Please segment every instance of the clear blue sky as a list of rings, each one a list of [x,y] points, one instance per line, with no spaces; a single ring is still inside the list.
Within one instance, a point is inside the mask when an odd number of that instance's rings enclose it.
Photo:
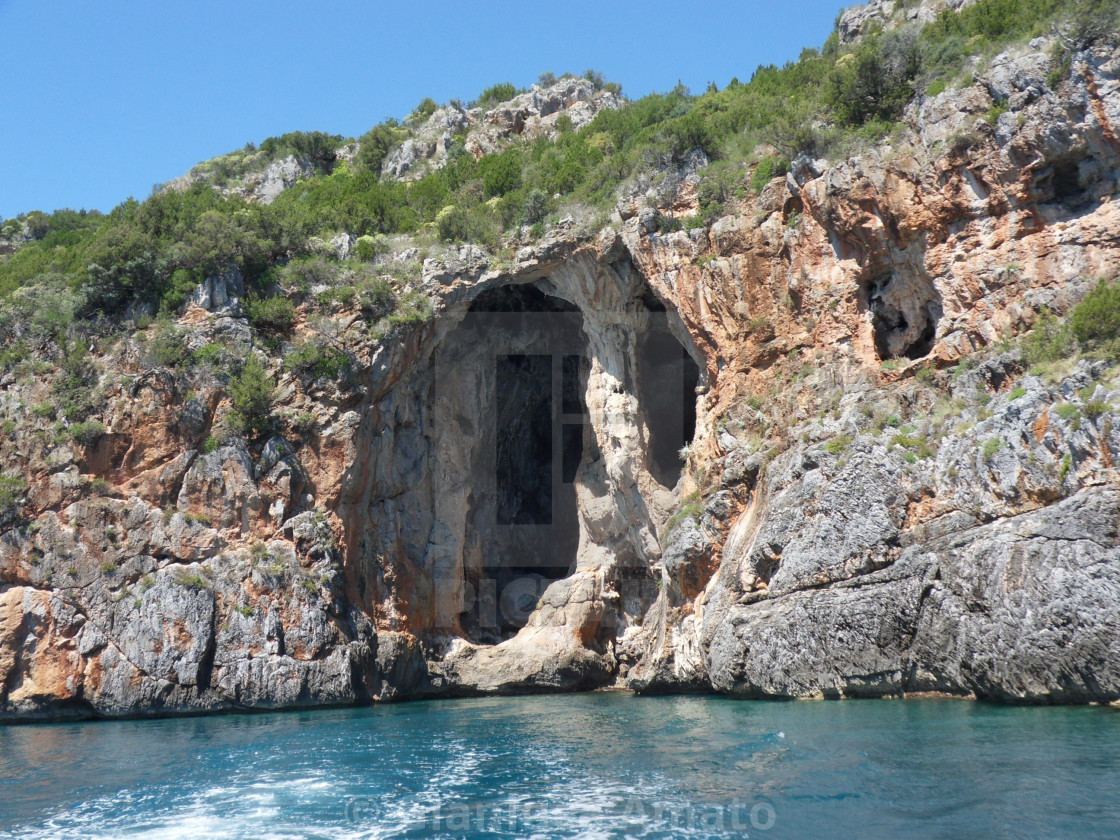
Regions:
[[[387,116],[404,117],[422,97],[470,99],[498,80],[526,86],[544,70],[579,73],[590,67],[619,83],[630,98],[671,88],[679,79],[696,92],[713,80],[722,87],[734,76],[747,81],[757,65],[795,59],[803,46],[821,46],[841,5],[835,0],[644,2],[366,2],[331,0],[315,3],[259,0],[122,2],[118,0],[0,0],[0,216],[63,207],[109,209],[128,197],[146,198],[153,184],[177,177],[197,162],[286,131],[316,129],[355,137]]]

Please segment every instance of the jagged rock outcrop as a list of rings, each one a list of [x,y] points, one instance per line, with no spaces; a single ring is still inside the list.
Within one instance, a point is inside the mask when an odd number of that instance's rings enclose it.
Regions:
[[[916,4],[895,2],[897,0],[873,0],[867,3],[853,6],[843,11],[837,19],[837,35],[842,44],[853,43],[876,28],[889,28],[910,22],[928,23],[933,21],[945,10],[956,11],[972,5],[976,0],[922,0]]]
[[[388,152],[380,170],[384,179],[414,181],[447,164],[449,154],[472,154],[477,158],[500,150],[512,140],[558,136],[561,117],[567,118],[569,129],[577,130],[591,121],[602,109],[618,109],[624,101],[620,94],[608,89],[599,89],[588,79],[565,76],[546,85],[536,84],[510,100],[487,107],[467,108],[456,102],[437,108],[420,122],[404,130],[407,135]],[[233,195],[266,205],[299,182],[342,163],[352,164],[358,154],[360,143],[353,141],[341,145],[326,162],[304,154],[290,153],[271,159],[252,146],[198,165],[184,175],[162,185],[161,189],[182,191],[206,182],[225,195]],[[8,238],[0,235],[0,255],[30,238],[22,234]]]
[[[1043,377],[994,344],[1029,327],[1044,309],[1066,312],[1098,278],[1119,272],[1120,56],[1102,47],[1076,55],[1060,91],[1050,88],[1044,43],[998,58],[976,85],[919,99],[907,112],[908,131],[848,161],[799,159],[756,198],[709,226],[667,233],[659,221],[696,212],[695,189],[680,188],[663,204],[641,183],[605,228],[565,220],[536,241],[526,229],[501,257],[472,246],[413,266],[436,317],[376,332],[355,303],[339,303],[331,327],[357,361],[341,379],[288,370],[254,346],[236,275],[212,276],[191,295],[178,322],[192,353],[221,344],[254,354],[277,375],[275,430],[256,441],[218,436],[231,405],[217,381],[185,377],[151,360],[152,337],[121,340],[98,387],[105,430],[83,442],[58,436],[31,408],[48,398],[44,381],[3,381],[0,411],[14,426],[0,453],[27,482],[0,535],[0,720],[21,720],[366,702],[412,696],[581,689],[616,684],[646,692],[717,691],[744,697],[852,697],[934,692],[1020,702],[1109,702],[1120,698],[1120,497],[1117,369],[1084,361]],[[561,87],[529,91],[471,135],[480,154],[512,134],[552,131],[559,108],[575,117],[612,104],[568,80]],[[398,177],[438,159],[466,112],[436,112],[432,145],[389,157]],[[996,101],[1008,109],[989,123]]]
[[[410,137],[388,155],[382,166],[383,176],[409,181],[418,179],[432,169],[438,169],[447,163],[449,153],[458,141],[462,144],[459,151],[479,157],[498,151],[512,138],[534,139],[543,136],[554,136],[558,133],[557,122],[563,116],[569,119],[571,129],[578,129],[590,122],[600,110],[619,108],[623,101],[619,95],[609,90],[597,90],[592,82],[584,78],[565,77],[545,86],[535,84],[526,92],[487,110],[451,105],[436,109]]]

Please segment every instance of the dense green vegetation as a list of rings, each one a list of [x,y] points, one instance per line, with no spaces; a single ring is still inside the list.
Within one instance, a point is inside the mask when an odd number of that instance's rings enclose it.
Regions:
[[[854,46],[842,47],[834,33],[821,50],[809,49],[784,67],[760,67],[747,84],[736,80],[696,97],[682,86],[603,111],[578,131],[562,123],[559,137],[517,144],[479,159],[463,153],[460,136],[446,166],[408,184],[380,178],[382,161],[438,106],[426,98],[402,124],[390,120],[362,135],[358,154],[350,164],[336,158],[344,138],[319,132],[285,134],[208,163],[219,182],[291,152],[312,160],[320,174],[297,183],[268,207],[217,193],[206,180],[186,190],[160,190],[143,202],[128,200],[108,214],[78,212],[34,213],[5,222],[0,232],[15,237],[26,227],[33,240],[0,260],[0,321],[10,324],[35,301],[48,296],[65,303],[69,314],[96,323],[119,322],[128,305],[143,301],[167,314],[179,308],[197,282],[209,274],[236,267],[250,284],[246,311],[265,339],[276,343],[291,330],[293,316],[282,295],[303,294],[316,282],[333,288],[319,303],[327,307],[363,297],[377,317],[389,317],[400,304],[391,288],[370,288],[371,277],[352,276],[315,244],[341,230],[360,237],[359,260],[368,260],[384,249],[384,234],[425,233],[450,241],[473,240],[495,249],[504,231],[520,224],[537,225],[558,209],[557,200],[607,208],[623,180],[675,172],[693,150],[700,149],[714,162],[704,170],[700,192],[702,224],[782,172],[797,152],[841,151],[890,131],[914,94],[958,82],[969,57],[991,53],[1008,42],[1049,31],[1058,23],[1070,48],[1115,36],[1116,6],[1108,0],[981,0],[960,13],[948,12],[920,30],[910,25],[870,34]],[[500,83],[482,92],[476,104],[489,107],[519,92],[511,83]],[[412,300],[392,324],[418,316],[424,308]],[[617,89],[591,70],[586,76],[599,88]],[[779,153],[755,157],[759,143],[771,144]],[[8,347],[29,337],[6,333]],[[50,311],[67,318],[56,302]]]
[[[274,384],[264,365],[255,356],[250,355],[240,371],[231,381],[228,389],[233,408],[229,420],[230,424],[235,430],[246,433],[252,430],[263,430],[268,427],[274,390]]]
[[[1069,358],[1080,351],[1114,361],[1120,361],[1120,282],[1101,279],[1086,297],[1063,318],[1059,319],[1049,312],[1043,312],[1031,331],[1022,341],[1021,347],[1025,361],[1031,365],[1041,365]]]
[[[1072,312],[1069,321],[1071,331],[1081,345],[1092,350],[1120,358],[1120,284],[1114,282],[1110,283],[1102,279],[1093,290]]]

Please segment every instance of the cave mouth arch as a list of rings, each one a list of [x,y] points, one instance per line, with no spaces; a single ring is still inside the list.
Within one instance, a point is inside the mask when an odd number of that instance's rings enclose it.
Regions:
[[[472,303],[461,327],[458,351],[477,354],[481,391],[487,395],[477,432],[463,574],[467,592],[459,622],[470,640],[492,645],[517,634],[548,584],[572,574],[581,537],[575,481],[583,456],[588,420],[585,397],[590,351],[579,308],[545,292],[534,284],[499,286],[481,293]]]
[[[584,285],[584,265],[525,282],[500,284],[478,291],[434,352],[434,389],[427,409],[433,431],[435,531],[425,551],[442,595],[438,626],[481,646],[499,644],[520,632],[548,586],[575,574],[585,541],[602,544],[603,552],[587,554],[596,562],[624,551],[632,535],[603,513],[610,508],[646,511],[646,499],[612,497],[674,490],[682,474],[680,451],[696,433],[696,388],[701,370],[685,347],[683,324],[660,301],[628,261],[599,269],[593,285]],[[643,473],[653,481],[633,481]]]

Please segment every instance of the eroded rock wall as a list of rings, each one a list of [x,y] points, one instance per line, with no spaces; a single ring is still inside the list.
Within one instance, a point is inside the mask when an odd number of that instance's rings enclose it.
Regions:
[[[1109,662],[1117,645],[1116,623],[1100,605],[1114,598],[1117,556],[1115,438],[1110,414],[1083,420],[1078,407],[1099,399],[1115,410],[1116,382],[1105,364],[1084,364],[1053,382],[1026,375],[1016,354],[1000,356],[955,379],[934,371],[1029,325],[1045,308],[1065,312],[1098,278],[1117,275],[1116,169],[1117,59],[1105,50],[1083,55],[1062,94],[1048,90],[1041,76],[1046,56],[1029,52],[997,59],[991,75],[975,87],[924,100],[908,114],[922,142],[891,146],[831,167],[801,158],[784,183],[772,182],[762,193],[758,217],[720,220],[707,234],[634,239],[643,269],[678,294],[682,315],[714,364],[706,427],[691,458],[707,474],[707,504],[670,535],[661,566],[664,585],[627,683],[642,692],[713,689],[751,697],[874,696],[929,691],[1029,702],[1114,701],[1120,685]],[[1021,106],[992,125],[976,117],[996,99]],[[780,395],[787,410],[774,417],[758,394]],[[706,562],[715,571],[697,595],[695,570]],[[789,423],[790,430],[764,428],[758,440],[759,419]],[[906,381],[917,369],[935,389]],[[963,143],[951,130],[976,132]]]
[[[623,197],[611,225],[596,231],[565,222],[499,261],[466,245],[455,259],[423,263],[422,285],[437,317],[373,337],[354,308],[336,312],[337,332],[357,361],[353,374],[334,382],[290,373],[254,346],[235,276],[210,278],[179,320],[193,350],[216,343],[257,354],[278,376],[275,433],[257,441],[210,442],[228,403],[220,383],[151,364],[137,338],[118,343],[101,382],[106,433],[87,446],[59,437],[30,408],[50,398],[45,381],[3,381],[0,408],[15,430],[0,445],[5,467],[27,478],[27,498],[0,535],[0,719],[21,720],[366,702],[421,695],[580,689],[616,684],[647,692],[716,691],[747,697],[883,696],[928,691],[1025,702],[1111,701],[1120,697],[1118,432],[1112,426],[1120,395],[1115,369],[1086,361],[1047,377],[1031,375],[1015,352],[994,352],[1000,338],[1027,329],[1046,307],[1062,313],[1119,264],[1120,59],[1103,49],[1078,55],[1061,90],[1050,89],[1042,48],[999,57],[979,84],[918,100],[907,113],[908,130],[844,162],[801,159],[735,212],[704,228],[659,234],[658,217],[694,214],[688,178],[674,207],[643,206],[642,196]],[[578,356],[578,456],[570,466],[574,534],[498,534],[497,427],[543,418],[506,412],[493,374],[496,357],[556,354],[535,330],[479,332],[477,307],[492,293],[527,288],[575,321],[560,355]],[[698,366],[695,389],[695,422],[679,476],[653,455],[657,420],[642,348],[655,318]],[[481,585],[496,565],[526,570],[545,539],[572,546],[519,600],[522,626],[481,626],[502,595]],[[972,369],[957,363],[983,350],[985,362]],[[996,101],[1009,106],[994,122],[985,119]]]

